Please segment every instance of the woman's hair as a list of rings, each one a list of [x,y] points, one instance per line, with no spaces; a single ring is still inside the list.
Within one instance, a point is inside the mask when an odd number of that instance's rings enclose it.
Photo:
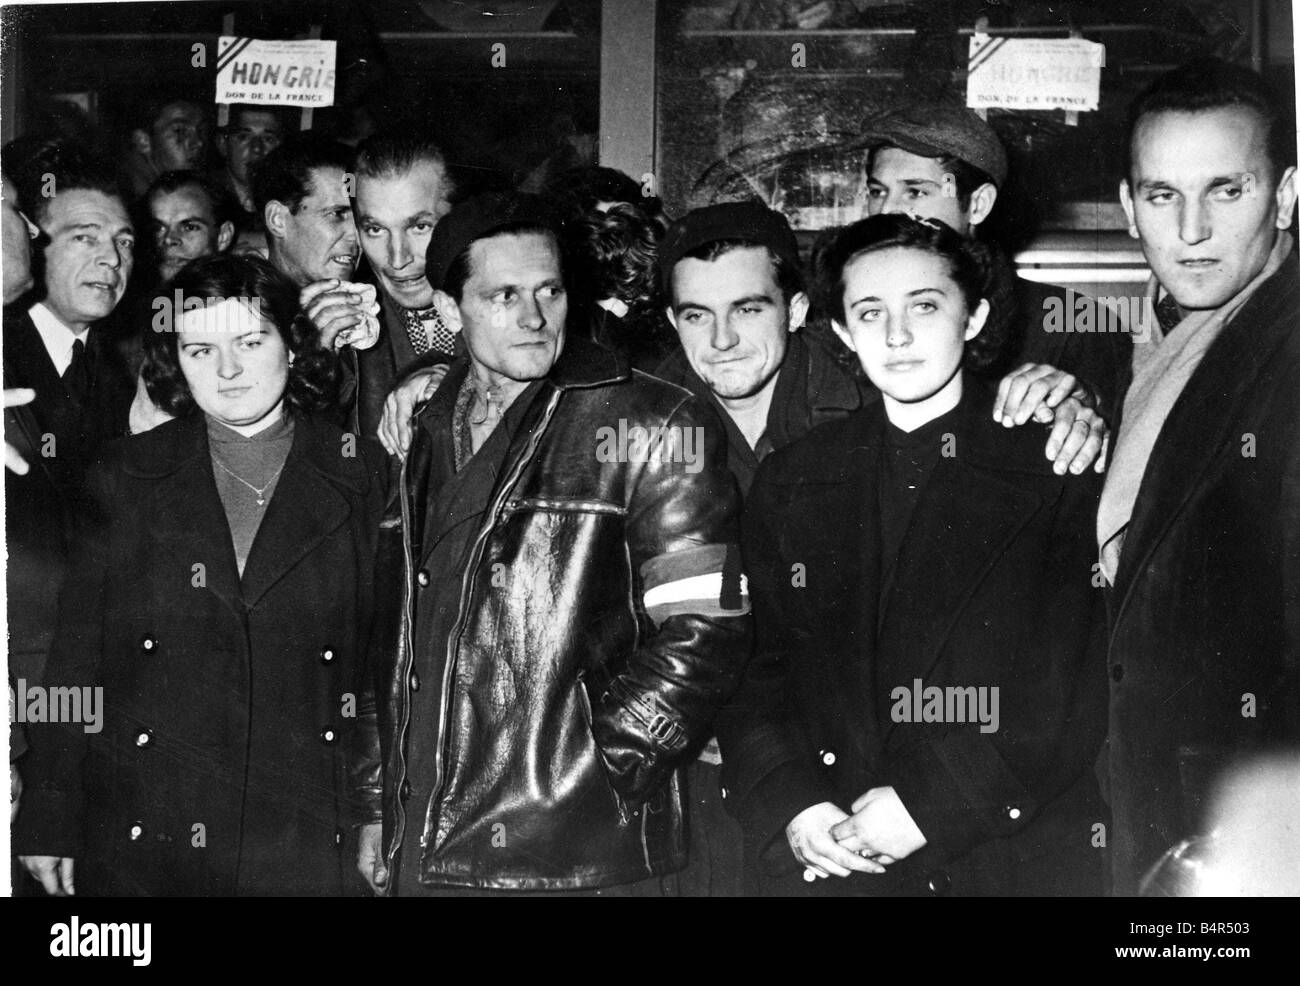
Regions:
[[[594,208],[575,223],[575,231],[580,251],[584,253],[595,298],[618,298],[632,309],[661,308],[658,260],[658,230],[647,216],[635,206],[619,203],[602,212]]]
[[[179,321],[190,298],[208,304],[230,299],[242,299],[274,326],[295,358],[289,369],[286,401],[291,407],[303,411],[326,410],[336,402],[340,372],[336,355],[318,347],[315,329],[299,309],[297,286],[259,257],[239,257],[222,254],[194,260],[181,269],[172,280],[163,285],[155,299],[153,324],[145,331],[145,358],[142,374],[150,399],[161,409],[178,418],[193,413],[197,407],[180,366],[178,352]]]
[[[814,253],[814,277],[823,310],[842,325],[847,322],[844,304],[844,272],[849,262],[857,257],[893,248],[920,250],[943,259],[964,297],[968,311],[973,312],[981,300],[988,300],[991,309],[981,332],[966,343],[963,366],[979,374],[1000,367],[1013,340],[1015,321],[1014,299],[1009,281],[990,246],[965,238],[937,219],[917,220],[903,214],[881,214],[857,222],[839,231],[825,248]]]
[[[637,205],[619,202],[602,211],[594,207],[565,225],[566,270],[583,272],[576,280],[575,302],[580,318],[595,314],[597,302],[613,298],[629,307],[624,316],[603,322],[604,328],[596,331],[596,342],[624,353],[637,366],[656,366],[677,342],[677,335],[664,316],[664,301],[659,281],[658,249],[662,228]]]

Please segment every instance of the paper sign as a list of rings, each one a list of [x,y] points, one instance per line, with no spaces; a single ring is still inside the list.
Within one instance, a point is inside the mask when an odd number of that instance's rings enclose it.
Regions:
[[[335,76],[336,42],[332,40],[271,41],[221,36],[219,42],[216,81],[216,102],[303,107],[327,107],[333,105]]]
[[[1017,39],[976,35],[970,41],[966,105],[972,109],[985,109],[1094,111],[1098,108],[1101,72],[1104,61],[1105,45],[1080,39]]]

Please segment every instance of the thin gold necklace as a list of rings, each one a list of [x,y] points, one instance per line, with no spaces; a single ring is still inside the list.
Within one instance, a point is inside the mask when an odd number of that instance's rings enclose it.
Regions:
[[[264,496],[265,492],[276,480],[284,467],[284,463],[278,468],[266,484],[259,488],[248,482],[229,469],[217,458],[213,457],[215,464],[227,474],[251,490],[257,496],[257,505],[260,507],[264,506],[265,500]]]

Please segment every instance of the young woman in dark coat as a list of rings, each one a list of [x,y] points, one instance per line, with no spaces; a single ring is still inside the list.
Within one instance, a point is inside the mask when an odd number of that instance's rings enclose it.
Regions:
[[[93,470],[79,546],[66,589],[45,685],[103,695],[99,722],[34,725],[27,768],[28,791],[13,832],[25,867],[51,892],[103,895],[334,895],[359,891],[347,770],[349,745],[373,738],[373,717],[362,716],[363,664],[373,602],[373,556],[385,485],[383,450],[341,431],[321,415],[336,384],[333,357],[314,348],[314,333],[298,318],[296,288],[259,258],[215,257],[193,262],[169,286],[168,303],[185,298],[179,309],[159,309],[147,338],[145,377],[151,398],[177,420],[111,445]]]
[[[992,419],[994,396],[969,373],[996,359],[1004,330],[982,251],[939,223],[883,214],[845,228],[825,255],[822,275],[835,329],[882,393],[883,401],[815,431],[765,460],[746,504],[743,547],[757,627],[757,651],[746,680],[718,724],[728,805],[744,827],[749,855],[767,892],[850,894],[1092,894],[1101,892],[1106,819],[1092,767],[1105,729],[1103,600],[1092,578],[1099,476],[1056,476],[1036,429],[1004,428]]]

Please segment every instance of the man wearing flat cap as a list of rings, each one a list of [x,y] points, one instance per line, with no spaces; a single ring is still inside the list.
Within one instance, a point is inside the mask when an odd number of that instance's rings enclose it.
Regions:
[[[1010,262],[1000,255],[1003,278],[1017,311],[1019,347],[997,372],[1008,372],[1001,384],[995,410],[1005,424],[1025,424],[1037,410],[1039,421],[1051,420],[1047,410],[1064,406],[1047,451],[1062,472],[1067,464],[1077,473],[1096,460],[1098,469],[1106,419],[1114,415],[1130,344],[1127,334],[1111,332],[1048,331],[1074,315],[1078,294],[1061,287],[1016,276]],[[867,120],[861,140],[869,149],[869,214],[903,213],[944,222],[962,235],[974,237],[992,212],[1008,176],[1007,152],[992,127],[967,107],[950,100],[914,101]]]
[[[709,736],[712,717],[738,681],[750,644],[748,601],[735,546],[736,500],[716,419],[687,391],[631,370],[619,356],[566,332],[567,300],[556,235],[538,198],[492,193],[459,204],[438,223],[430,239],[425,267],[439,313],[466,346],[431,399],[417,412],[398,490],[382,530],[378,577],[397,583],[378,587],[394,603],[374,648],[381,750],[360,751],[355,764],[359,798],[368,806],[358,866],[378,893],[408,895],[556,892],[652,896],[685,861],[680,771]]]

